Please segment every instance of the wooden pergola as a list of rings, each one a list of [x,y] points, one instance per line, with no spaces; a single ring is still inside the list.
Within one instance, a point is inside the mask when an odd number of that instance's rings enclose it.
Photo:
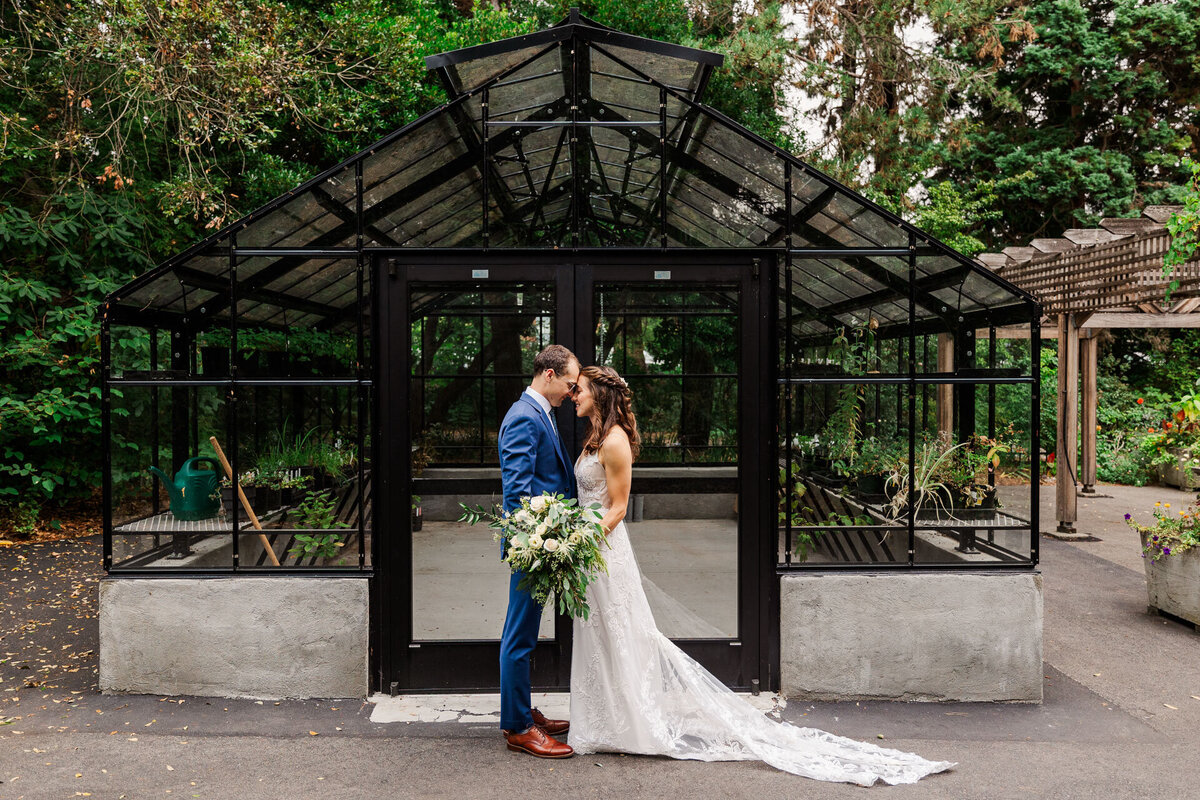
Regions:
[[[1066,230],[1060,238],[1036,238],[1025,247],[1007,247],[1000,253],[982,253],[977,260],[1040,300],[1045,314],[1043,339],[1057,338],[1060,344],[1057,403],[1056,512],[1058,535],[1075,536],[1078,494],[1094,494],[1097,469],[1097,334],[1105,328],[1200,328],[1200,255],[1176,269],[1171,278],[1180,282],[1168,305],[1164,301],[1169,280],[1162,276],[1163,259],[1171,241],[1165,225],[1178,206],[1148,206],[1140,218],[1103,218],[1099,228]],[[997,329],[997,337],[1022,334]],[[986,337],[990,332],[981,329],[976,335]],[[1082,453],[1078,438],[1082,429]],[[1082,378],[1082,405],[1079,397]]]

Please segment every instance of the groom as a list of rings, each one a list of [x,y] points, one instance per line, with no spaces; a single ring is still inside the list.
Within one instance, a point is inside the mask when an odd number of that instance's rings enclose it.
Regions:
[[[507,413],[500,429],[499,445],[504,511],[518,509],[522,497],[538,497],[544,492],[576,497],[574,470],[555,423],[553,410],[574,393],[580,372],[580,362],[565,346],[549,345],[535,357],[533,381]],[[500,666],[501,688],[501,728],[507,740],[507,749],[544,758],[565,758],[573,755],[573,748],[553,738],[568,733],[568,721],[547,719],[535,708],[531,708],[530,657],[536,646],[542,610],[529,593],[517,588],[522,575],[515,572],[510,577],[508,608],[501,641]]]

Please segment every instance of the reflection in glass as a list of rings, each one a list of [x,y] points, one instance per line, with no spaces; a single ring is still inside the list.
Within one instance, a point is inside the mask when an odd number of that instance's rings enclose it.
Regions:
[[[535,355],[552,341],[554,292],[549,284],[522,283],[483,285],[465,290],[461,284],[418,284],[410,294],[412,372],[410,378],[413,496],[413,636],[415,640],[496,640],[500,635],[507,606],[509,573],[489,528],[458,523],[462,503],[492,506],[499,501],[498,436],[502,419],[529,382]],[[541,638],[553,636],[552,611],[548,606],[544,613]],[[487,488],[463,492],[464,482],[480,482]]]
[[[712,284],[697,292],[689,287],[598,284],[595,289],[595,363],[614,366],[630,386],[643,445],[633,476],[631,504],[625,520],[643,577],[643,584],[659,629],[674,639],[737,637],[738,516],[735,502],[738,467],[738,379],[740,367],[737,287]]]

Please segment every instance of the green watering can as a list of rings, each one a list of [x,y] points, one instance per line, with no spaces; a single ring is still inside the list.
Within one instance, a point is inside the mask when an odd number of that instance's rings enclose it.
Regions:
[[[220,466],[216,459],[205,457],[197,457],[186,460],[173,481],[162,470],[153,466],[149,467],[149,471],[158,477],[168,489],[170,498],[170,510],[176,519],[187,521],[208,519],[218,515],[221,504],[219,490],[218,470]],[[197,468],[198,464],[210,464],[212,469]]]

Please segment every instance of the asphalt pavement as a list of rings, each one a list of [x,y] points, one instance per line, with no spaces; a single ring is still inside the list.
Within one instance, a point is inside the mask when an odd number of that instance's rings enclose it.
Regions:
[[[1099,541],[1042,541],[1041,562],[1045,592],[1045,699],[1042,704],[788,703],[781,716],[787,721],[959,763],[954,770],[908,786],[863,788],[805,780],[756,763],[700,763],[621,755],[580,756],[566,761],[543,761],[507,752],[493,724],[370,722],[371,704],[360,699],[280,702],[185,697],[105,696],[96,692],[96,585],[100,576],[98,538],[0,548],[0,577],[6,597],[0,612],[0,800],[67,798],[265,798],[500,797],[859,797],[863,791],[919,798],[1191,798],[1200,794],[1200,634],[1179,621],[1148,615],[1136,535],[1122,521],[1126,511],[1148,519],[1154,501],[1187,502],[1192,496],[1160,489],[1100,486],[1101,497],[1081,500],[1079,529]],[[1052,519],[1053,486],[1042,489],[1043,517]]]

